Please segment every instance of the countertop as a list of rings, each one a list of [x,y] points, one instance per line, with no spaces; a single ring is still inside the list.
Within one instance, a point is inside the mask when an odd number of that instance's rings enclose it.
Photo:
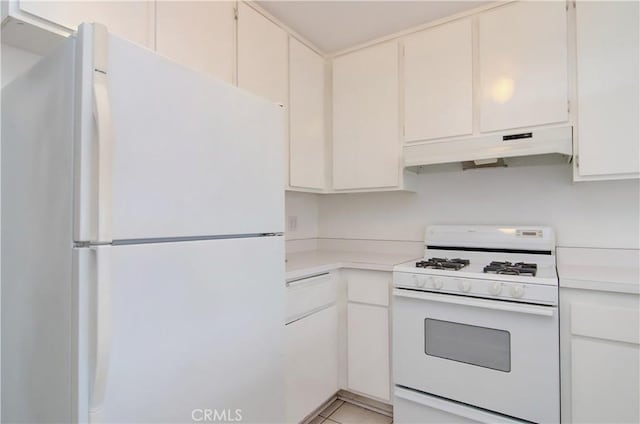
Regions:
[[[604,291],[636,294],[640,294],[640,251],[633,249],[600,249],[578,248],[557,248],[557,263],[560,287],[579,289]]]
[[[354,252],[344,251],[312,250],[308,251],[287,254],[286,273],[286,279],[289,280],[301,278],[310,275],[331,271],[340,268],[351,268],[382,271],[392,271],[395,265],[416,259],[416,255],[406,255],[387,253]]]
[[[557,252],[557,264],[560,287],[565,288],[605,291],[634,294],[640,294],[640,251],[633,249],[599,249],[558,247]],[[286,279],[291,280],[322,273],[342,268],[350,268],[383,271],[392,271],[395,265],[406,262],[419,259],[414,255],[391,253],[380,253],[322,250],[313,250],[287,254],[286,273]]]

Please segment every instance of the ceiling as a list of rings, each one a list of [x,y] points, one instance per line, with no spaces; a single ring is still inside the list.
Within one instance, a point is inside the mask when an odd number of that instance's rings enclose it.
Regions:
[[[308,40],[325,53],[332,53],[424,23],[432,21],[485,4],[488,1],[459,1],[455,0],[443,1],[330,1],[273,1],[264,0],[255,2],[275,17]]]

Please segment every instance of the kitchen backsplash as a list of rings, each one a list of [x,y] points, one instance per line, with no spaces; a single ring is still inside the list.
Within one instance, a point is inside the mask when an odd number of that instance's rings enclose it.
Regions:
[[[446,170],[420,175],[417,193],[396,192],[356,194],[317,195],[289,192],[286,196],[287,216],[298,215],[298,231],[286,234],[289,240],[316,236],[322,238],[422,241],[425,224],[469,224],[550,225],[556,230],[558,245],[568,247],[639,248],[640,185],[638,180],[571,183],[571,166],[564,164],[543,165],[471,170]],[[315,215],[318,223],[312,222]]]

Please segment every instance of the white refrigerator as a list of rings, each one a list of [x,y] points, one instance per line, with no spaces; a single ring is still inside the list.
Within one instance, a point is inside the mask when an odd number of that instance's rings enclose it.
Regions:
[[[2,90],[2,276],[2,422],[98,422],[107,423],[250,422],[282,422],[284,418],[284,156],[285,114],[280,107],[209,76],[185,68],[146,49],[112,35],[100,24],[85,24],[56,51]]]

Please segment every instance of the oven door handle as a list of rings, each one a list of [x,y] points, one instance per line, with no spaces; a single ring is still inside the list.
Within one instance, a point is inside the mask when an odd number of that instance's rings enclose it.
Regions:
[[[393,289],[393,295],[395,296],[442,303],[446,303],[495,310],[543,316],[553,316],[554,312],[554,308],[550,307],[532,305],[471,298],[440,294],[434,294],[423,292],[399,289]]]

